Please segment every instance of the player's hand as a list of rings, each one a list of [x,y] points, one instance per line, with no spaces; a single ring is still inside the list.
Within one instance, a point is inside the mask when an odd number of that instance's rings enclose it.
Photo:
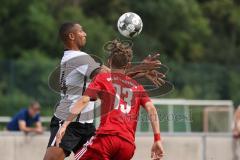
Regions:
[[[56,144],[58,148],[59,146],[59,145],[61,142],[63,136],[64,136],[66,129],[65,125],[64,127],[63,125],[59,130],[56,136]]]
[[[144,59],[139,66],[139,70],[146,71],[150,71],[156,69],[160,67],[161,63],[158,59],[160,55],[159,53],[156,53],[152,55],[150,54],[145,58]]]
[[[159,72],[155,70],[150,71],[137,73],[133,76],[131,77],[135,79],[136,79],[140,78],[145,77],[149,80],[155,85],[158,86],[158,87],[163,85],[164,83],[165,85],[165,80],[162,78],[165,78],[165,75],[164,74]]]
[[[162,78],[165,78],[165,74],[158,71],[156,70],[160,68],[161,68],[161,63],[158,59],[160,55],[160,54],[157,53],[153,55],[148,55],[140,64],[135,66],[131,68],[127,71],[127,75],[131,77],[132,78],[136,79],[145,77],[147,79],[151,81],[155,86],[159,87],[165,84],[165,80]]]
[[[158,59],[160,55],[159,53],[155,53],[154,55],[149,54],[143,61],[143,63],[152,63],[153,62],[158,63],[162,64],[161,63]]]
[[[161,141],[158,141],[154,142],[154,143],[151,150],[151,156],[152,160],[162,160],[164,153],[163,146]]]
[[[165,75],[164,74],[159,72],[155,70],[151,70],[153,71],[149,71],[145,73],[145,77],[151,81],[154,85],[159,86],[163,86],[161,85],[165,84],[165,80],[162,78],[165,78]]]
[[[137,65],[132,67],[128,69],[126,73],[127,73],[127,75],[131,77],[137,75],[135,74],[143,73],[159,68],[161,64],[161,62],[157,59],[160,55],[161,54],[156,54],[154,55],[149,55],[142,61]]]

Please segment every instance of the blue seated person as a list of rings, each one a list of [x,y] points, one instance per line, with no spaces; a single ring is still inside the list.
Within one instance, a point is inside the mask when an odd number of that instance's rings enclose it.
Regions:
[[[43,133],[43,128],[40,119],[40,104],[36,101],[32,102],[31,102],[28,108],[20,110],[12,119],[8,124],[7,126],[7,130],[12,131],[22,131],[26,133],[33,132],[39,134]]]

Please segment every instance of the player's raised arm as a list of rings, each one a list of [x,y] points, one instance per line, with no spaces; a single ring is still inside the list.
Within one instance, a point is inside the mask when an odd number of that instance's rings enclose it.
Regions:
[[[156,86],[161,86],[165,84],[165,80],[162,78],[165,78],[165,74],[158,71],[158,69],[162,67],[163,66],[159,60],[158,59],[160,55],[161,54],[156,53],[155,55],[149,55],[140,63],[138,65],[132,66],[126,70],[126,74],[130,77],[136,79],[142,78],[144,77],[149,80]]]
[[[150,122],[151,120],[151,125],[153,130],[154,136],[154,143],[151,150],[151,158],[153,158],[155,160],[160,160],[163,156],[164,152],[162,143],[161,139],[160,132],[159,120],[157,112],[155,107],[151,101],[149,101],[145,103],[145,108],[149,116]]]

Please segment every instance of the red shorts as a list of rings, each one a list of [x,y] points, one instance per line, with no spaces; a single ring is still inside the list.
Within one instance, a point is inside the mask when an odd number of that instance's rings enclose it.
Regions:
[[[91,138],[82,149],[78,151],[75,155],[75,159],[78,160],[129,160],[133,157],[135,149],[135,145],[134,145],[127,141],[117,136],[111,135],[99,135]]]

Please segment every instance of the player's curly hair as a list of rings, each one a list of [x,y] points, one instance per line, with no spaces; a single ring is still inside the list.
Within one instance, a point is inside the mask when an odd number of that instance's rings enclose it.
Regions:
[[[109,55],[108,59],[111,60],[111,66],[112,68],[121,69],[126,67],[129,62],[131,62],[132,58],[132,42],[130,41],[121,41],[117,39],[115,39],[106,43],[104,47],[105,51],[109,53]]]

